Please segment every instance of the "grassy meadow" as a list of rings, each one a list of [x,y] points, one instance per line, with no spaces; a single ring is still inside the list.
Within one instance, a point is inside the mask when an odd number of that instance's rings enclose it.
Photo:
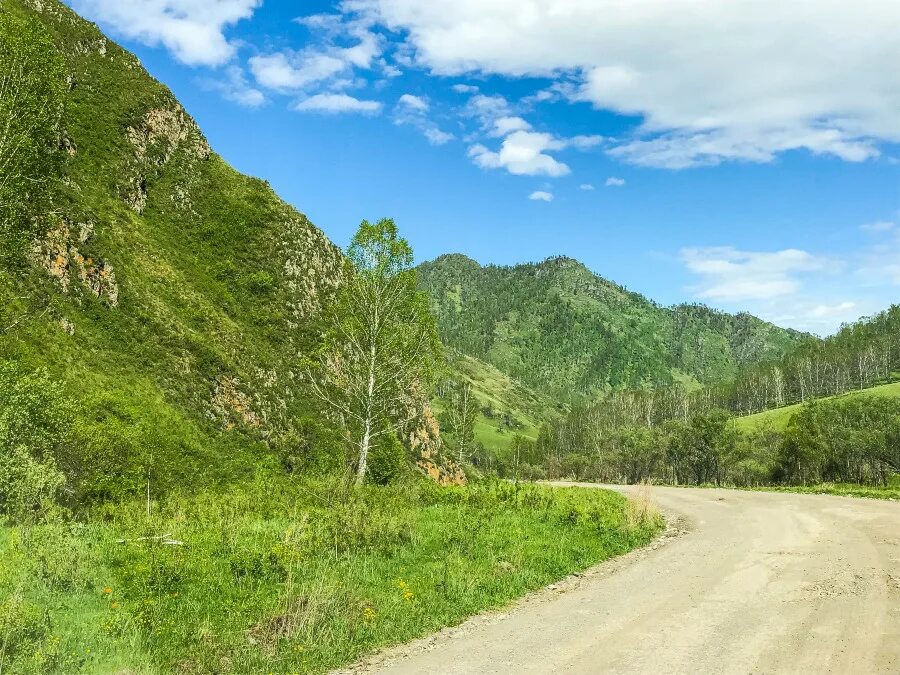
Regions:
[[[662,525],[661,518],[609,491],[489,482],[447,489],[418,479],[398,486],[344,490],[338,482],[264,477],[233,488],[153,502],[149,518],[146,504],[139,500],[98,506],[80,518],[58,517],[42,524],[0,528],[0,673],[105,673],[320,672],[352,662],[381,647],[415,638],[505,603],[564,576],[648,542]]]
[[[740,431],[749,432],[770,428],[776,431],[784,431],[793,415],[802,410],[803,404],[796,404],[768,410],[748,416],[735,418],[735,425]],[[900,402],[900,382],[877,386],[867,389],[849,392],[839,396],[821,399],[827,401],[859,396],[898,399]]]

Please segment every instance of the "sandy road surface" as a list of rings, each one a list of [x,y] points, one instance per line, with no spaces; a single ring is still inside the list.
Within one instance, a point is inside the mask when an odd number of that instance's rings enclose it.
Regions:
[[[500,615],[478,617],[457,628],[383,655],[371,668],[387,673],[584,673],[607,672],[674,673],[900,673],[900,503],[839,497],[698,489],[654,488],[653,499],[668,513],[685,518],[690,531],[653,550],[639,552],[601,566],[564,590],[545,592]]]

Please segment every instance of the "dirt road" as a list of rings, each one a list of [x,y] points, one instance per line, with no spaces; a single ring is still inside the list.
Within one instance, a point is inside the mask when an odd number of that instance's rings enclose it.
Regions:
[[[634,553],[600,567],[563,591],[546,591],[500,615],[479,617],[442,635],[423,640],[382,657],[378,672],[391,673],[701,673],[900,673],[900,503],[837,497],[702,489],[653,488],[653,500],[667,512],[685,518],[689,532],[653,550]]]

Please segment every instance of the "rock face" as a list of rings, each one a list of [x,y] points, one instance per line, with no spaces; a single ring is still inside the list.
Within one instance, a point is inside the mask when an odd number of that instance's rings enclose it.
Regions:
[[[68,293],[75,290],[73,283],[80,282],[81,288],[94,296],[103,300],[111,307],[119,306],[119,291],[112,265],[103,259],[83,255],[76,246],[87,244],[93,235],[93,225],[88,222],[77,224],[77,236],[72,233],[73,226],[66,220],[62,220],[57,226],[50,230],[44,239],[35,242],[32,251],[32,261],[38,266],[46,270],[50,277],[57,281],[63,293]]]
[[[127,163],[128,180],[122,187],[124,201],[137,213],[142,214],[147,205],[148,193],[148,179],[158,176],[160,172],[180,150],[190,165],[184,175],[190,177],[196,173],[195,162],[208,160],[211,153],[208,143],[195,123],[177,103],[173,103],[168,107],[153,108],[145,113],[138,124],[126,128],[125,135],[133,149],[133,155]],[[183,208],[189,208],[189,186],[179,185],[174,201]]]

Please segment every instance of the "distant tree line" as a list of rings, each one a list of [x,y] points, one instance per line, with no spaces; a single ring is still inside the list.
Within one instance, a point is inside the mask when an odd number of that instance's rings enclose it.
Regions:
[[[862,397],[830,400],[826,398],[898,379],[900,369],[900,305],[871,318],[845,327],[830,339],[805,341],[783,359],[744,368],[734,382],[691,391],[681,385],[612,392],[600,401],[574,407],[567,416],[543,426],[538,441],[524,451],[519,470],[534,476],[564,476],[603,481],[639,482],[648,479],[673,483],[754,485],[770,483],[800,484],[833,481],[885,484],[900,467],[900,407],[896,400]],[[795,403],[805,403],[783,432],[764,427],[752,432],[740,432],[733,418]]]

